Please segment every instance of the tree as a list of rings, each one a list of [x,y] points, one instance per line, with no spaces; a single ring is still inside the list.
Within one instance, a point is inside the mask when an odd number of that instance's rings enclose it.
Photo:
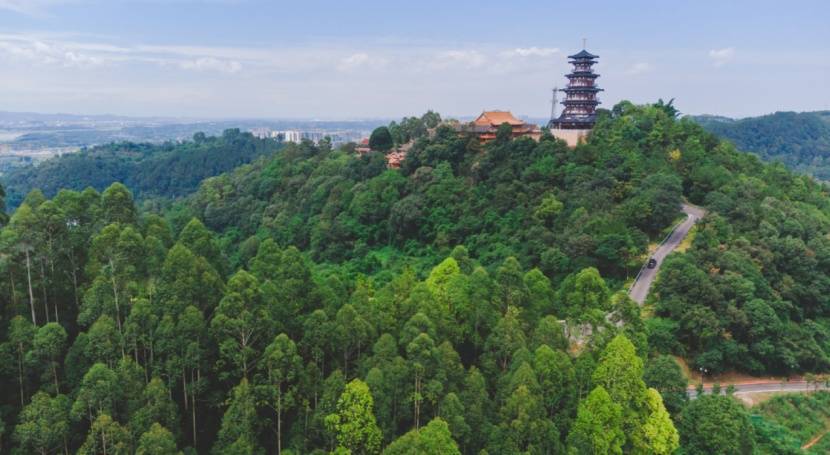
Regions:
[[[212,312],[224,293],[224,283],[214,266],[209,263],[207,258],[197,255],[181,243],[177,243],[168,251],[162,267],[158,285],[158,295],[175,315],[187,306],[191,305],[205,312]]]
[[[141,407],[134,411],[130,417],[130,428],[134,436],[138,438],[145,433],[151,430],[152,424],[160,424],[166,428],[178,429],[178,421],[179,423],[177,408],[174,402],[172,401],[170,392],[161,379],[157,378],[153,378],[145,387],[141,395]]]
[[[267,377],[269,402],[276,412],[277,450],[278,455],[282,452],[282,439],[283,413],[296,405],[297,384],[302,368],[302,358],[298,355],[295,343],[284,334],[279,334],[266,349],[262,360]]]
[[[465,416],[464,421],[472,430],[470,440],[470,452],[474,453],[483,447],[485,441],[487,436],[482,430],[488,425],[489,409],[491,401],[487,391],[484,377],[476,367],[471,366],[465,379],[463,391],[461,393],[461,400],[465,407]]]
[[[645,390],[645,384],[642,379],[643,373],[643,366],[642,359],[637,356],[633,345],[624,335],[619,334],[605,347],[600,357],[599,362],[592,376],[592,381],[594,385],[603,387],[615,403],[622,405],[626,409],[636,409],[643,398]]]
[[[520,348],[525,347],[526,341],[519,317],[520,311],[514,307],[508,307],[504,315],[496,325],[487,340],[484,347],[486,354],[494,365],[502,371],[506,370],[510,363],[514,353]]]
[[[245,378],[231,391],[231,397],[228,402],[228,406],[222,418],[221,426],[212,450],[214,455],[235,454],[258,454],[264,452],[258,445],[257,426],[258,418],[253,390]]]
[[[384,455],[415,455],[419,454],[430,455],[459,455],[461,454],[456,443],[453,439],[447,423],[440,418],[435,418],[424,427],[419,430],[413,429],[391,443],[383,452]]]
[[[465,307],[458,309],[458,318],[462,326],[462,331],[466,339],[478,349],[482,348],[488,335],[499,319],[499,310],[500,304],[494,296],[493,283],[486,270],[482,267],[476,267],[469,277],[467,287],[469,295],[464,301]]]
[[[423,122],[426,127],[431,129],[437,127],[441,122],[441,117],[439,113],[430,110],[423,114],[420,120]]]
[[[509,143],[512,139],[513,127],[509,123],[505,122],[497,127],[496,138],[495,143],[499,145],[505,145]]]
[[[497,294],[502,306],[500,307],[504,310],[511,306],[518,308],[525,308],[528,297],[528,290],[521,270],[521,266],[516,258],[511,256],[507,258],[497,270],[495,281]]]
[[[261,341],[267,334],[268,315],[261,295],[258,281],[254,276],[247,272],[240,270],[230,278],[225,296],[221,300],[211,323],[211,332],[218,342],[221,362],[219,366],[230,365],[236,369],[236,373],[229,373],[236,378],[247,378],[249,373],[255,366],[255,360],[259,355]]]
[[[622,406],[623,424],[628,443],[636,442],[643,432],[643,423],[648,416],[644,401],[646,397],[646,387],[642,379],[643,371],[642,359],[636,355],[634,346],[622,333],[610,341],[603,351],[592,377],[592,383],[596,386],[601,386],[608,394],[614,403]]]
[[[118,377],[115,372],[102,363],[95,363],[84,376],[81,385],[71,409],[71,415],[76,421],[85,418],[92,422],[100,415],[110,415],[114,413],[116,404],[121,391]]]
[[[11,217],[8,230],[4,230],[3,233],[11,238],[6,241],[15,246],[16,253],[22,252],[25,259],[27,292],[30,312],[33,325],[37,325],[37,317],[32,280],[32,254],[35,249],[35,240],[34,236],[37,231],[35,227],[37,222],[35,213],[29,205],[24,202],[15,212]]]
[[[666,409],[673,415],[678,414],[688,401],[688,396],[687,392],[688,382],[680,367],[673,357],[666,355],[662,355],[649,359],[646,366],[643,378],[647,386],[655,388],[661,395],[665,404]]]
[[[115,421],[107,414],[100,414],[93,422],[85,441],[78,451],[77,455],[127,455],[132,453],[129,432],[116,421]]]
[[[86,351],[87,357],[93,361],[98,362],[105,363],[110,367],[114,367],[119,357],[124,354],[123,343],[120,335],[112,318],[106,315],[101,315],[89,329],[87,333],[88,343]]]
[[[754,454],[755,441],[753,427],[746,410],[734,397],[726,395],[702,395],[688,404],[681,413],[678,423],[678,427],[684,452],[690,455],[717,454]]]
[[[524,275],[523,279],[527,293],[528,299],[527,310],[525,313],[525,318],[532,322],[552,313],[554,309],[555,293],[551,287],[550,280],[538,269],[532,269]]]
[[[663,405],[662,398],[657,390],[651,388],[646,391],[646,400],[647,416],[642,428],[642,438],[634,441],[635,449],[634,453],[664,455],[672,454],[679,448],[679,435],[668,413]]]
[[[171,432],[158,423],[153,423],[149,430],[141,435],[138,441],[138,446],[136,450],[136,455],[179,455],[182,453],[177,450],[176,442]]]
[[[58,373],[58,368],[63,357],[63,353],[66,348],[67,336],[66,332],[62,326],[54,321],[39,328],[35,334],[29,361],[39,365],[44,369],[44,377],[53,382],[55,393],[60,393]]]
[[[551,227],[556,217],[564,209],[564,204],[558,200],[554,194],[550,193],[543,197],[533,214],[535,218],[545,225]]]
[[[538,388],[538,384],[533,387],[523,384],[517,386],[507,398],[500,412],[502,421],[499,426],[498,438],[503,440],[503,447],[502,452],[535,453],[557,453],[561,452],[559,433],[553,422],[546,417],[542,401],[531,389]]]
[[[373,150],[383,152],[389,151],[395,144],[388,128],[384,126],[382,126],[375,129],[371,134],[369,140],[369,147]]]
[[[194,254],[205,258],[213,267],[218,272],[223,276],[225,271],[224,262],[219,246],[214,236],[198,218],[192,218],[179,234],[178,241],[180,243]]]
[[[107,224],[114,223],[129,224],[133,224],[137,221],[137,216],[132,194],[127,187],[120,183],[114,183],[102,193],[102,199],[101,206],[103,210],[104,219]]]
[[[605,318],[605,314],[609,309],[609,301],[610,295],[606,284],[596,268],[585,268],[575,275],[570,276],[564,280],[558,292],[558,298],[564,305],[568,316],[579,321],[588,321],[596,325]]]
[[[533,333],[531,347],[537,348],[544,345],[556,350],[565,351],[569,348],[570,343],[565,334],[565,330],[564,323],[560,322],[556,317],[550,315],[540,318]]]
[[[623,431],[621,406],[613,402],[610,396],[602,386],[597,386],[579,406],[576,419],[568,437],[568,453],[573,455],[582,454],[623,454],[622,447],[625,441],[625,435]]]
[[[371,340],[373,333],[373,328],[357,311],[352,304],[346,304],[338,310],[334,323],[334,337],[342,355],[344,375],[349,376],[349,368],[352,358],[356,356],[359,362],[363,350],[370,345]]]
[[[348,384],[337,402],[336,412],[326,417],[326,427],[336,435],[339,448],[345,449],[354,454],[379,454],[382,437],[381,432],[376,423],[373,411],[373,398],[367,385],[356,378]]]
[[[427,377],[427,373],[433,372],[435,368],[435,358],[436,354],[435,343],[431,337],[425,333],[421,333],[410,342],[406,347],[407,359],[411,365],[414,387],[412,397],[414,414],[413,418],[416,430],[419,428],[422,405],[425,397],[425,385]]]
[[[445,396],[440,405],[439,412],[439,417],[446,421],[451,433],[458,441],[462,448],[469,445],[472,429],[467,423],[465,417],[465,406],[457,394],[452,391]]]
[[[24,407],[19,416],[19,422],[15,428],[14,439],[22,450],[34,453],[48,454],[63,448],[64,452],[68,454],[67,439],[70,427],[69,412],[72,403],[66,395],[58,395],[53,398],[43,392],[38,392],[32,398],[30,403]]]
[[[575,386],[575,372],[569,356],[561,351],[555,351],[546,345],[542,345],[534,352],[534,369],[537,373],[542,394],[542,401],[549,418],[553,418],[558,414],[570,415],[577,400]]]
[[[197,409],[198,405],[197,398],[206,388],[206,379],[202,375],[207,349],[205,345],[208,337],[206,324],[201,311],[192,305],[187,307],[179,318],[176,331],[180,337],[179,342],[183,372],[182,376],[185,411],[190,406],[192,438],[195,445],[197,438],[196,429],[197,425]]]
[[[21,316],[16,316],[10,320],[7,336],[7,340],[2,346],[3,356],[11,361],[1,363],[7,368],[14,364],[15,375],[17,380],[19,393],[20,407],[24,406],[27,398],[26,387],[28,366],[25,361],[32,348],[33,339],[37,331],[35,325]]]

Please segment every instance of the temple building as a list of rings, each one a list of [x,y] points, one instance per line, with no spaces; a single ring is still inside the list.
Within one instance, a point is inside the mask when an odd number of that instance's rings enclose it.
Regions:
[[[599,57],[583,49],[580,53],[568,56],[569,63],[573,65],[572,73],[566,75],[569,81],[566,88],[561,91],[567,95],[562,103],[564,110],[558,118],[551,119],[548,126],[554,136],[567,142],[572,147],[577,145],[580,141],[585,139],[595,124],[596,118],[596,109],[600,102],[597,97],[598,92],[603,91],[596,86],[596,79],[600,76],[592,70]]]
[[[536,125],[527,123],[514,117],[510,111],[484,111],[473,121],[467,124],[458,125],[456,129],[459,133],[466,134],[474,134],[482,144],[495,140],[498,129],[502,124],[506,123],[510,125],[512,129],[512,137],[516,138],[524,136],[528,136],[535,140],[539,140],[541,136],[541,129]]]

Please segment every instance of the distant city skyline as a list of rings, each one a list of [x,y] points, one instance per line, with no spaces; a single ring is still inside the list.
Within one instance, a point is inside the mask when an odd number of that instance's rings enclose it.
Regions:
[[[514,2],[507,4],[484,1],[362,2],[217,0],[0,0],[0,111],[218,119],[237,118],[304,118],[327,119],[395,118],[434,110],[451,117],[472,117],[484,110],[509,110],[520,117],[545,118],[550,114],[551,88],[565,86],[566,56],[581,49],[584,37],[589,51],[598,54],[602,107],[609,108],[624,98],[639,104],[673,98],[682,113],[744,117],[784,110],[830,110],[830,26],[830,2],[798,1],[671,2],[640,0],[621,2]]]

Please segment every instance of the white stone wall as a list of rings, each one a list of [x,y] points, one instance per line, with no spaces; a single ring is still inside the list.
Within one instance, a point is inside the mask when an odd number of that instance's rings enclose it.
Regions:
[[[575,147],[580,141],[584,141],[590,133],[592,131],[589,129],[552,129],[551,132],[554,137],[564,140],[568,145],[570,147]]]

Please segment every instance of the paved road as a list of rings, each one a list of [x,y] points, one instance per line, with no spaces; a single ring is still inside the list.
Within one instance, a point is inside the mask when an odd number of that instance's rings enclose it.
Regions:
[[[674,250],[681,243],[695,223],[706,214],[703,209],[686,204],[683,204],[682,208],[683,212],[687,214],[687,219],[678,225],[665,241],[660,245],[651,257],[657,259],[657,266],[652,269],[645,267],[642,269],[637,279],[629,291],[629,295],[633,300],[639,304],[643,304],[648,294],[650,288],[666,256]]]
[[[687,215],[687,219],[677,225],[670,235],[657,249],[651,257],[657,259],[657,266],[653,269],[643,268],[634,284],[629,291],[629,296],[639,304],[643,303],[648,295],[649,290],[666,256],[677,248],[697,221],[705,215],[705,210],[684,203],[682,209]],[[805,392],[819,390],[830,390],[829,386],[809,383],[802,380],[792,380],[794,381],[778,382],[761,381],[733,385],[735,389],[735,395],[745,395],[759,393],[782,392]],[[697,395],[696,389],[692,385],[687,392],[690,398],[694,399]],[[704,394],[711,394],[711,386],[704,387]],[[722,393],[725,393],[728,383],[721,386]]]
[[[803,392],[819,390],[828,390],[828,387],[824,385],[817,385],[801,380],[797,381],[777,382],[764,382],[740,384],[733,384],[736,390],[735,395],[741,395],[758,393],[781,392]],[[690,388],[687,392],[690,398],[695,398],[697,394],[695,388]],[[704,394],[711,394],[711,387],[704,388]],[[728,383],[721,386],[721,390],[725,392]]]

